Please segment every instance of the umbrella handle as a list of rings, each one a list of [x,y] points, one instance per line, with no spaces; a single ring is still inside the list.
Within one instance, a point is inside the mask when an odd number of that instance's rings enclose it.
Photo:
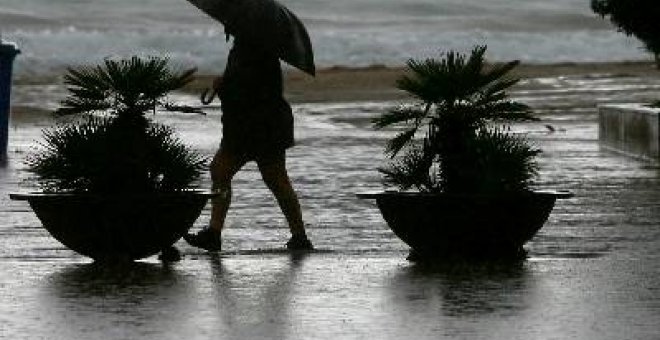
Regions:
[[[209,105],[213,100],[217,93],[214,89],[210,89],[208,88],[204,90],[201,95],[200,98],[201,103],[205,105]],[[210,95],[208,95],[209,93],[210,91]]]

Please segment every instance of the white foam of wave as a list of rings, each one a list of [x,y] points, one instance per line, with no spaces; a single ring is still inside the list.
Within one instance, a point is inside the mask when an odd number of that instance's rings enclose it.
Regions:
[[[374,64],[400,65],[408,58],[436,56],[439,51],[453,50],[466,51],[476,44],[489,44],[489,58],[496,60],[519,59],[530,62],[595,61],[635,60],[648,58],[637,41],[620,34],[607,22],[594,15],[585,1],[571,0],[544,1],[540,0],[519,1],[507,0],[472,1],[468,0],[336,0],[330,3],[318,0],[281,0],[299,15],[310,29],[318,66],[346,65],[363,66]],[[228,49],[221,26],[186,2],[179,0],[96,0],[92,2],[75,0],[48,1],[44,0],[4,0],[0,8],[3,37],[17,42],[24,53],[17,59],[17,73],[33,75],[60,71],[66,66],[98,62],[102,58],[114,55],[143,54],[168,55],[177,62],[197,65],[202,72],[216,72],[222,65]]]
[[[320,67],[336,65],[366,66],[374,64],[401,65],[409,58],[433,57],[446,50],[469,51],[475,44],[487,44],[489,48],[488,57],[492,60],[507,60],[518,59],[528,62],[569,62],[636,60],[648,58],[638,41],[624,36],[614,31],[579,31],[532,33],[497,32],[476,30],[472,31],[444,32],[416,30],[412,29],[386,32],[378,30],[342,30],[311,31],[317,63]],[[15,31],[4,36],[16,42],[23,53],[16,60],[16,72],[18,76],[60,73],[67,66],[96,63],[106,57],[138,54],[168,56],[175,62],[184,66],[197,66],[202,73],[221,72],[230,44],[225,42],[223,30],[216,26],[186,30],[138,30],[118,31],[82,30],[74,25],[57,30]]]

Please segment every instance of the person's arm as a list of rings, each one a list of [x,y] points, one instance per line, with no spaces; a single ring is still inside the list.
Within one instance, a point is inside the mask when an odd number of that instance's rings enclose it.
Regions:
[[[200,95],[200,100],[202,104],[207,105],[211,103],[216,95],[219,97],[222,90],[223,78],[223,76],[217,76],[213,81],[212,86],[209,90],[208,88]],[[210,96],[209,94],[210,91]]]
[[[223,81],[223,76],[221,75],[216,77],[215,77],[212,84],[212,88],[214,92],[214,93],[219,95],[221,93]]]

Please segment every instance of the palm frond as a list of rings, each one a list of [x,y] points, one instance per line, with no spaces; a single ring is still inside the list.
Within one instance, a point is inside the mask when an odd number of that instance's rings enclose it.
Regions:
[[[507,76],[508,74],[520,64],[520,60],[515,60],[504,63],[493,65],[487,68],[484,68],[481,70],[482,86],[492,87],[494,83],[506,83],[507,85],[500,90],[506,89],[518,82],[518,78],[511,78]]]
[[[386,153],[393,157],[397,155],[402,149],[412,141],[417,131],[417,127],[413,127],[398,134],[393,138],[389,140],[386,146]]]
[[[39,152],[29,155],[26,161],[29,170],[37,176],[38,183],[45,189],[75,191],[116,192],[134,191],[177,190],[186,188],[198,178],[205,169],[208,159],[187,147],[177,139],[172,128],[152,123],[148,124],[142,133],[130,135],[116,118],[89,116],[80,124],[68,124],[43,131],[44,141]]]
[[[476,153],[475,157],[480,175],[478,192],[507,192],[527,190],[538,171],[538,166],[534,158],[540,153],[538,149],[531,147],[523,137],[509,134],[497,129],[487,129],[480,132],[477,136],[475,149]]]
[[[460,94],[460,86],[457,86],[458,77],[456,71],[464,62],[461,56],[450,51],[443,60],[428,59],[420,61],[411,59],[406,64],[411,73],[404,76],[397,81],[397,87],[425,103],[453,103]]]
[[[481,97],[476,103],[492,101],[504,100],[508,98],[507,90],[519,82],[519,78],[503,78],[488,82],[479,92]]]
[[[372,122],[375,128],[380,129],[390,126],[405,123],[409,123],[417,126],[419,121],[427,116],[429,111],[429,106],[424,107],[405,105],[387,111],[381,115],[373,119]]]
[[[421,102],[416,105],[390,110],[374,120],[375,128],[391,126],[403,127],[402,131],[388,142],[385,152],[392,157],[399,156],[389,168],[381,170],[388,180],[405,188],[417,187],[421,190],[441,190],[449,192],[503,190],[524,190],[535,173],[534,157],[539,152],[530,147],[520,138],[512,137],[501,131],[492,131],[488,128],[491,122],[502,122],[534,120],[531,108],[525,104],[509,99],[507,91],[520,80],[508,74],[519,65],[519,60],[493,65],[487,64],[485,57],[486,46],[476,46],[468,56],[452,51],[445,53],[438,59],[411,60],[407,62],[408,72],[397,81],[397,87]],[[415,140],[416,133],[422,129],[427,129],[423,141]],[[405,149],[404,155],[397,155]]]
[[[392,162],[386,167],[377,169],[384,175],[384,183],[394,185],[403,190],[414,188],[423,191],[430,191],[437,187],[434,181],[434,177],[429,171],[433,162],[432,158],[429,158],[429,154],[424,151],[422,145],[417,145],[408,149],[404,155]]]
[[[61,115],[66,114],[88,113],[98,110],[111,110],[114,115],[141,115],[148,111],[153,110],[162,103],[163,99],[169,92],[179,89],[193,80],[196,69],[190,69],[182,71],[173,71],[168,65],[169,59],[156,57],[142,58],[135,56],[130,58],[117,60],[107,58],[102,64],[92,67],[71,68],[65,76],[65,82],[68,86],[69,96],[62,103],[62,107],[56,112]]]

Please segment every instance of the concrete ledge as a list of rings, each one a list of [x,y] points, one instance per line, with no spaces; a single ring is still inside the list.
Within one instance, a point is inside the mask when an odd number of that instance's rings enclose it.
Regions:
[[[609,105],[603,105],[598,107],[599,117],[599,139],[605,146],[614,150],[635,156],[657,161],[660,160],[660,109],[651,108],[638,104],[611,104]]]

